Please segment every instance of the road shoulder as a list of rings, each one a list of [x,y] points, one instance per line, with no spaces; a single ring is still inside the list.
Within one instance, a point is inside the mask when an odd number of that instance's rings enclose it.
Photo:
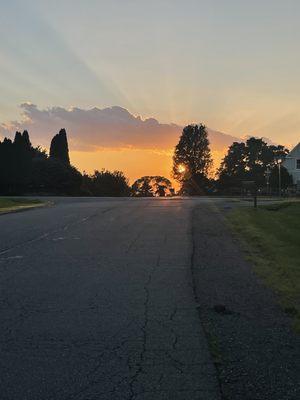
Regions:
[[[0,215],[28,210],[35,208],[39,208],[48,205],[48,203],[37,200],[27,199],[21,198],[15,199],[17,198],[2,198],[4,197],[0,198]]]
[[[278,304],[278,300],[270,289],[266,287],[255,274],[251,264],[245,260],[245,256],[238,243],[224,222],[224,218],[220,211],[213,207],[210,209],[197,207],[193,213],[193,238],[194,242],[193,271],[196,295],[199,306],[199,314],[206,333],[219,375],[219,380],[223,395],[223,399],[234,400],[241,399],[246,400],[263,399],[282,400],[296,400],[300,395],[300,386],[298,382],[299,366],[298,366],[300,342],[299,337],[292,332],[290,318],[282,312]]]

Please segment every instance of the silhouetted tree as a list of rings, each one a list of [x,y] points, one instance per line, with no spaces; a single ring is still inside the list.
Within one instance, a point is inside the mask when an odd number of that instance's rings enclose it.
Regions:
[[[30,184],[31,189],[33,192],[40,193],[60,195],[76,195],[80,194],[82,182],[82,176],[76,168],[70,165],[66,165],[60,161],[54,158],[46,158],[38,157],[33,160],[32,171],[32,178]]]
[[[167,186],[165,185],[158,185],[157,189],[155,193],[160,197],[164,197],[166,196],[166,192]]]
[[[54,136],[51,142],[50,149],[50,157],[59,160],[63,163],[67,165],[69,165],[70,164],[69,153],[68,145],[67,136],[65,129],[61,129],[59,133]]]
[[[11,140],[7,138],[4,138],[3,142],[0,142],[0,194],[8,194],[13,193],[13,187],[15,179],[15,168],[13,164],[14,156],[14,146]]]
[[[29,182],[31,173],[31,163],[33,154],[32,151],[32,147],[29,138],[28,132],[24,130],[23,134],[16,132],[14,140],[14,148],[13,167],[14,183],[17,193],[22,193],[26,188]]]
[[[93,196],[92,189],[92,180],[91,176],[84,171],[83,170],[82,179],[82,183],[80,191],[81,191],[81,195],[86,196]]]
[[[201,124],[199,125],[189,125],[184,128],[178,144],[176,145],[173,157],[173,175],[176,180],[182,184],[182,191],[192,195],[206,192],[209,181],[208,177],[212,164],[212,160],[209,146],[209,142],[206,127]]]
[[[58,155],[49,158],[44,150],[39,147],[34,148],[31,144],[28,132],[24,131],[24,133],[16,132],[13,142],[9,139],[5,138],[2,143],[0,141],[0,194],[21,194],[30,192],[56,194],[79,194],[82,178],[81,174],[73,167],[69,163],[69,159],[65,132],[61,132],[56,140],[53,140],[52,153]]]
[[[93,175],[84,175],[83,188],[83,193],[89,193],[94,196],[105,196],[114,197],[129,196],[130,192],[130,189],[128,184],[128,180],[125,176],[122,171],[117,171],[111,172],[103,169],[102,171],[96,170]]]
[[[0,141],[0,193],[5,194],[22,194],[27,188],[31,173],[31,163],[33,156],[33,149],[30,142],[28,132],[24,131],[22,135],[21,132],[16,132],[13,143],[10,139],[5,138],[2,143]]]
[[[251,137],[244,143],[234,142],[229,148],[218,170],[218,188],[222,191],[239,191],[243,181],[255,181],[258,188],[262,188],[266,185],[265,174],[267,167],[274,171],[276,164],[276,158],[280,157],[284,158],[288,153],[288,149],[283,146],[268,145],[263,139],[259,138]],[[283,172],[283,181],[286,185],[290,185],[291,178],[287,172]],[[273,172],[274,177],[270,180],[271,186],[275,181],[275,176]],[[282,167],[282,171],[284,171],[284,167]]]
[[[218,186],[219,190],[225,190],[228,188],[239,190],[242,181],[247,179],[246,174],[247,174],[246,165],[247,165],[246,160],[247,153],[246,144],[242,143],[234,142],[228,149],[227,153],[222,161],[217,173],[219,178],[218,181]]]
[[[132,195],[139,197],[151,197],[156,196],[163,197],[167,195],[171,195],[172,191],[172,185],[169,179],[161,176],[144,176],[135,181],[132,186]]]
[[[32,146],[30,140],[29,135],[27,130],[24,130],[22,136],[22,140],[25,147],[26,145],[28,149],[31,149]]]
[[[156,196],[163,197],[171,194],[172,185],[169,179],[166,178],[162,176],[153,176],[152,179],[152,185],[154,189],[154,192]]]
[[[132,193],[134,196],[143,197],[152,197],[154,196],[153,189],[150,183],[151,179],[151,177],[150,176],[147,176],[140,178],[133,183],[132,188]]]

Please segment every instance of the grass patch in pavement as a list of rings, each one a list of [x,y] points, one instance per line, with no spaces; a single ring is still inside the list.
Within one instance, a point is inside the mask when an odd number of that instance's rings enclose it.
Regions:
[[[30,208],[42,205],[45,204],[38,200],[29,199],[21,198],[16,199],[14,198],[0,198],[0,213],[3,212],[13,211],[21,209]]]
[[[282,203],[258,207],[256,210],[253,208],[239,208],[232,211],[228,217],[231,225],[236,232],[239,233],[244,243],[247,247],[251,261],[255,263],[255,270],[264,280],[280,297],[281,304],[285,312],[286,312],[294,318],[294,326],[296,331],[300,332],[300,202],[282,202]]]
[[[218,367],[222,364],[223,360],[222,354],[220,349],[219,342],[218,338],[210,332],[206,330],[206,334],[208,343],[209,350],[213,360],[213,361],[217,368]]]

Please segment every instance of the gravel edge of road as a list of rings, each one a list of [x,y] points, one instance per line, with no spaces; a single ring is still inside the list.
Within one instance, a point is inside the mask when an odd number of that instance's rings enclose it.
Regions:
[[[246,256],[237,238],[226,223],[222,210],[212,207],[210,212],[201,213],[201,207],[197,206],[192,213],[192,236],[193,244],[192,263],[193,287],[199,315],[217,371],[222,400],[296,400],[300,394],[300,386],[297,376],[300,372],[298,362],[300,354],[300,338],[291,331],[291,319],[281,310],[276,297],[272,291],[266,287],[254,272],[251,264],[246,260]],[[211,213],[214,219],[214,227],[209,226],[204,222],[212,222],[207,215]],[[219,239],[218,247],[214,247],[211,241]],[[202,243],[203,239],[207,228],[209,232]],[[211,260],[206,256],[211,255]]]

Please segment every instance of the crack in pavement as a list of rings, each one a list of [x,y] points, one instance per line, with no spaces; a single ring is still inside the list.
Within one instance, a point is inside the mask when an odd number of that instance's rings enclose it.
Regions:
[[[147,329],[149,321],[149,302],[150,294],[149,287],[151,283],[153,275],[156,269],[160,263],[160,253],[159,253],[156,264],[154,264],[150,272],[147,280],[144,286],[145,295],[144,306],[144,320],[143,324],[141,328],[143,333],[142,340],[143,340],[142,344],[142,348],[139,359],[138,368],[134,375],[133,375],[129,384],[130,390],[130,396],[127,400],[133,400],[137,395],[134,390],[134,385],[138,379],[139,375],[142,373],[143,367],[144,358],[146,350],[147,338]]]
[[[116,207],[111,207],[104,210],[99,214],[99,212],[93,214],[75,221],[69,223],[57,229],[55,229],[49,232],[45,232],[45,233],[41,235],[23,242],[17,244],[11,247],[9,247],[5,249],[1,249],[0,252],[0,256],[1,256],[10,252],[18,248],[24,247],[25,246],[42,240],[48,237],[53,234],[63,231],[67,230],[71,227],[87,221],[93,218],[110,211]]]

